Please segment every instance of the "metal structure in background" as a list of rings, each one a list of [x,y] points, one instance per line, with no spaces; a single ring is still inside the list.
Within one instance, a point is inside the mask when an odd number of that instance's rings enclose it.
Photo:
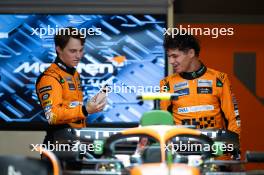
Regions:
[[[168,6],[167,21],[167,28],[173,28],[175,23],[174,20],[175,22],[174,13],[174,0],[168,0]],[[168,75],[173,73],[172,67],[168,62],[167,57],[165,52],[166,60],[165,58],[166,62],[166,67],[167,65],[166,73],[164,74]]]
[[[167,0],[156,0],[152,1],[146,0],[121,0],[123,1],[117,0],[78,0],[74,1],[70,0],[48,0],[44,1],[40,0],[11,0],[7,1],[0,1],[0,12],[3,13],[37,13],[35,12],[42,13],[91,13],[93,14],[98,13],[103,14],[101,13],[108,14],[126,14],[130,13],[139,14],[167,14]]]

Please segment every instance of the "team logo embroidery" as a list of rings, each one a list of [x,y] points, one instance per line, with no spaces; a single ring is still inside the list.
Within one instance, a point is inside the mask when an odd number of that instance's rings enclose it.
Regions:
[[[166,81],[164,86],[165,86],[167,92],[170,91],[170,86],[169,82]],[[165,90],[165,89],[164,88],[164,90]]]
[[[221,82],[222,81],[217,78],[216,81],[216,86],[219,87],[223,87],[223,83]]]
[[[62,84],[66,82],[65,81],[62,77],[60,80],[60,84],[61,82]]]

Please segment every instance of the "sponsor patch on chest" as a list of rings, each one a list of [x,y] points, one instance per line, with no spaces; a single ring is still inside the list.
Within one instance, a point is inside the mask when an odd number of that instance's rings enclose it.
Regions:
[[[181,83],[174,84],[174,92],[180,90],[180,89],[184,89],[189,87],[188,81],[183,81],[185,82],[179,82]]]
[[[212,94],[212,87],[197,87],[197,93],[200,94]]]
[[[212,87],[213,84],[213,80],[208,80],[198,79],[197,83],[197,87]]]
[[[184,88],[186,89],[183,89],[173,92],[179,96],[183,96],[191,94],[190,93],[189,88]]]
[[[193,106],[178,108],[178,114],[188,113],[195,112],[209,111],[214,110],[214,106],[212,105],[201,105],[197,106]]]

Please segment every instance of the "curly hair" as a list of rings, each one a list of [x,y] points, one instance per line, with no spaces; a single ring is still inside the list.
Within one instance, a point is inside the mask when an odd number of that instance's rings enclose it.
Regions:
[[[200,47],[199,40],[193,36],[191,35],[185,34],[187,35],[176,35],[166,34],[165,36],[163,45],[165,50],[167,51],[169,49],[178,49],[178,50],[186,52],[187,51],[190,49],[194,49],[195,53],[195,56],[199,56],[200,51]]]

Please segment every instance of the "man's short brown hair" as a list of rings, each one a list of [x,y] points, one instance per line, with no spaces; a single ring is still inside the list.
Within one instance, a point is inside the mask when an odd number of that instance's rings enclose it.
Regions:
[[[59,46],[62,49],[64,49],[69,41],[71,37],[72,38],[79,39],[81,41],[81,45],[84,45],[85,41],[85,35],[81,34],[81,31],[80,33],[79,29],[72,27],[65,27],[67,28],[62,28],[55,34],[54,39],[55,43],[55,47]]]

